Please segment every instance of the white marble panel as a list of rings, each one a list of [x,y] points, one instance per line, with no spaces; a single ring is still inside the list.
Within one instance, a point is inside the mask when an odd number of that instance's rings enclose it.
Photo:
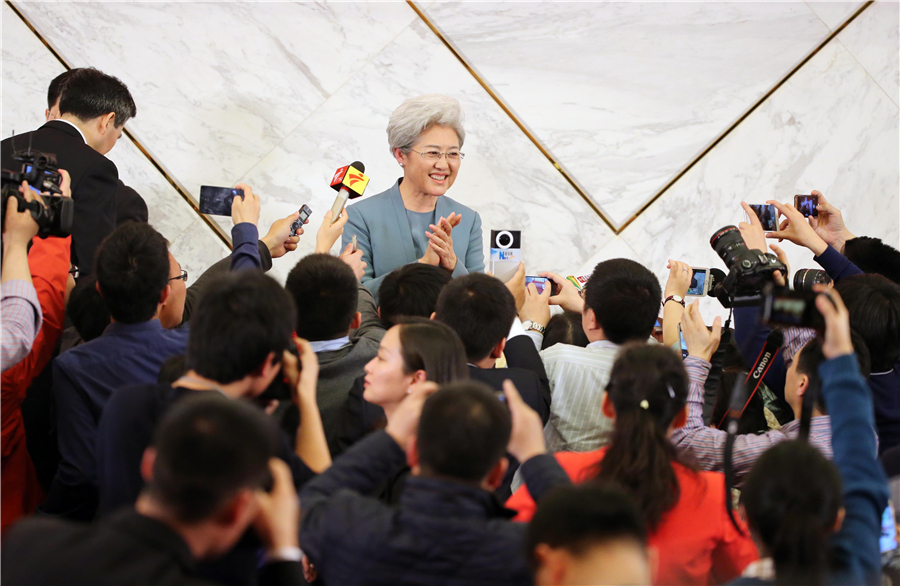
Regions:
[[[697,266],[725,267],[709,245],[709,238],[719,228],[745,219],[738,202],[759,203],[771,198],[791,203],[794,195],[817,189],[841,210],[850,229],[856,234],[878,237],[895,247],[899,245],[898,208],[900,177],[900,111],[890,99],[840,43],[831,42],[757,110],[623,232],[622,236],[664,281],[666,259],[675,258]],[[809,251],[789,243],[783,243],[793,269],[816,266]],[[715,314],[725,314],[713,301],[707,301],[704,316],[710,321]]]
[[[837,1],[833,2],[823,1],[821,2],[806,2],[809,6],[824,23],[832,30],[836,29],[844,23],[863,3],[859,1],[851,2],[845,2]]]
[[[900,2],[888,0],[876,2],[870,6],[836,37],[841,42],[884,90],[895,103],[900,105]]]
[[[625,221],[831,32],[803,2],[613,3],[435,2],[426,12],[482,75],[619,226]]]
[[[385,131],[390,113],[403,99],[424,93],[444,93],[460,100],[466,116],[465,158],[455,184],[448,194],[482,214],[486,252],[490,229],[523,229],[523,254],[529,271],[566,271],[578,266],[612,238],[612,232],[459,63],[424,24],[416,21],[350,80],[243,179],[265,195],[262,225],[266,226],[274,219],[294,211],[305,202],[315,211],[297,252],[275,263],[278,271],[284,276],[300,256],[313,250],[315,229],[334,200],[334,193],[327,185],[335,168],[357,159],[365,163],[370,180],[369,195],[386,190],[402,173],[389,151]]]
[[[113,3],[21,3],[17,4],[72,66],[92,65],[123,80],[131,88],[139,114],[128,126],[148,150],[196,199],[201,184],[229,185],[253,166],[416,17],[406,3]]]
[[[195,275],[209,266],[209,259],[218,260],[227,249],[211,228],[201,221],[188,204],[128,138],[123,136],[109,154],[109,158],[115,162],[122,180],[141,194],[148,204],[150,223],[170,241],[173,254]],[[7,137],[14,128],[19,133],[29,131],[43,125],[47,86],[50,81],[65,69],[11,9],[5,3],[2,8],[3,23],[2,118],[2,135]],[[191,237],[197,239],[198,245],[190,244]]]

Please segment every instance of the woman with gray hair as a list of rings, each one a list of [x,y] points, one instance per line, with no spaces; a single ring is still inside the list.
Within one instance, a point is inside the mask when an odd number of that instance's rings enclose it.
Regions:
[[[343,248],[355,235],[367,266],[362,281],[376,297],[383,277],[400,266],[415,262],[430,264],[447,270],[454,277],[484,270],[484,263],[480,215],[469,208],[444,195],[455,180],[464,156],[460,150],[464,141],[463,116],[459,101],[436,93],[405,100],[391,115],[387,129],[388,138],[392,154],[403,170],[403,176],[389,189],[346,208],[348,222],[343,233]]]

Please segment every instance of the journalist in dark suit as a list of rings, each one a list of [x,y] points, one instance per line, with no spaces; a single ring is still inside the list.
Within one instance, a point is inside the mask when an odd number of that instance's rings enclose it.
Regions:
[[[22,165],[13,160],[14,152],[31,148],[46,154],[54,154],[59,167],[67,170],[71,177],[72,196],[74,203],[74,219],[72,245],[72,263],[78,265],[83,275],[92,272],[94,252],[102,240],[116,228],[118,175],[115,164],[104,156],[111,150],[122,133],[125,122],[136,114],[136,107],[127,88],[122,82],[95,69],[85,68],[73,72],[67,79],[59,104],[60,118],[48,122],[37,130],[3,140],[0,144],[0,163],[4,169],[19,170]]]
[[[478,213],[444,195],[456,179],[464,156],[460,151],[465,138],[459,101],[446,96],[431,94],[406,100],[392,113],[387,130],[392,154],[404,170],[404,175],[389,189],[347,208],[348,222],[343,233],[342,246],[346,247],[355,234],[367,266],[362,281],[378,300],[378,291],[384,276],[400,266],[417,262],[439,266],[457,277],[473,272],[483,272],[484,266],[481,219]]]

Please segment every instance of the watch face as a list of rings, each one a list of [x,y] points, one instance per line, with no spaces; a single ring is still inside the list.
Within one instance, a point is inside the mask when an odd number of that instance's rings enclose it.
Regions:
[[[522,325],[525,330],[528,330],[532,325],[534,323],[530,320],[526,320],[522,322]]]

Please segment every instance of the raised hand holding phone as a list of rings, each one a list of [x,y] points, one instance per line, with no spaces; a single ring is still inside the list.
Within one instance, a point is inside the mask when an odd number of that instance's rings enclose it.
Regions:
[[[851,336],[851,330],[849,320],[849,313],[839,293],[834,289],[829,289],[824,285],[815,285],[814,290],[818,295],[815,302],[816,307],[823,317],[825,322],[825,333],[821,351],[828,360],[846,355],[850,355],[854,353]]]

